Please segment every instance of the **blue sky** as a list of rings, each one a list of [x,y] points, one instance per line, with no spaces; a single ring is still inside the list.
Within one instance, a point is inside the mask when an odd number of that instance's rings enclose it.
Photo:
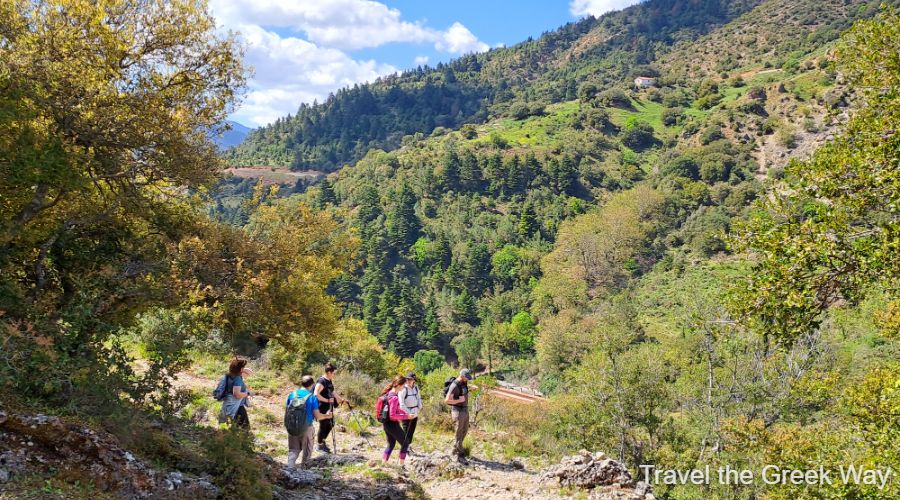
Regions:
[[[435,65],[468,53],[485,51],[492,47],[514,44],[588,15],[597,15],[633,4],[639,0],[478,0],[431,1],[413,0],[210,0],[211,9],[221,28],[238,31],[246,47],[245,60],[254,70],[246,96],[230,118],[251,127],[263,125],[296,110],[300,104],[321,100],[336,89],[423,64]]]

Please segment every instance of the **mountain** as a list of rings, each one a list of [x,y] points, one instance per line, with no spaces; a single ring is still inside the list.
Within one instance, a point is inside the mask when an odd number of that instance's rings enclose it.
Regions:
[[[223,132],[221,136],[216,138],[215,142],[220,149],[225,150],[240,145],[253,130],[251,128],[236,122],[229,120],[225,122],[229,128]]]

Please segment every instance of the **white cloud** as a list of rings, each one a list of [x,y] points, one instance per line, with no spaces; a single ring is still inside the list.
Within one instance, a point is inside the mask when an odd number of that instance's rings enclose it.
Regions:
[[[489,49],[488,45],[482,42],[467,28],[459,22],[455,22],[441,37],[436,43],[436,48],[449,52],[457,54],[462,54],[485,51]]]
[[[569,4],[569,9],[571,14],[577,17],[584,17],[590,15],[597,17],[607,12],[624,9],[624,8],[638,3],[642,0],[571,0]]]
[[[238,111],[231,117],[237,121],[251,125],[263,125],[289,113],[294,113],[301,103],[310,103],[317,98],[321,102],[329,93],[347,85],[372,80],[380,76],[396,72],[397,68],[371,60],[363,61],[355,60],[340,50],[320,47],[308,41],[293,37],[284,37],[255,25],[243,25],[238,27],[247,46],[245,57],[247,63],[254,67],[254,75],[249,85],[249,91]]]
[[[409,22],[401,19],[401,12],[382,3],[370,0],[287,1],[281,0],[212,0],[211,5],[216,17],[226,26],[241,24],[252,24],[270,28],[284,28],[304,33],[308,40],[323,46],[345,50],[376,47],[389,43],[403,42],[410,43],[430,43],[440,50],[458,54],[487,49],[466,27],[457,22],[444,32],[425,26],[423,22]]]
[[[396,72],[398,68],[371,60],[358,60],[350,56],[347,51],[381,46],[390,43],[430,44],[437,50],[455,55],[483,51],[490,48],[458,21],[443,31],[426,26],[424,22],[403,21],[401,11],[373,0],[210,0],[210,9],[221,27],[239,31],[247,46],[246,62],[256,70],[249,84],[249,92],[233,119],[252,125],[263,125],[281,116],[295,112],[301,103],[310,103],[315,99],[322,100],[331,92],[345,86],[372,80],[379,76]],[[416,57],[416,65],[427,63],[427,56],[422,62]]]
[[[427,64],[429,60],[428,56],[421,55],[423,56],[417,56],[415,57],[413,62],[414,66],[423,66]]]

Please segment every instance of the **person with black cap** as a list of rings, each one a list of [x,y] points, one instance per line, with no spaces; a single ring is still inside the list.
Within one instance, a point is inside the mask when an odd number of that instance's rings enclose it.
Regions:
[[[419,390],[416,381],[416,376],[414,372],[409,372],[406,376],[406,382],[399,394],[399,404],[401,409],[410,415],[410,419],[401,421],[402,426],[408,443],[412,443],[418,420],[418,414],[423,405]]]
[[[466,464],[465,452],[463,446],[463,442],[468,431],[469,424],[468,401],[468,381],[472,380],[472,375],[470,369],[462,369],[458,377],[452,382],[447,391],[445,399],[446,403],[451,406],[451,413],[455,429],[454,452],[457,456],[457,460],[461,463]]]

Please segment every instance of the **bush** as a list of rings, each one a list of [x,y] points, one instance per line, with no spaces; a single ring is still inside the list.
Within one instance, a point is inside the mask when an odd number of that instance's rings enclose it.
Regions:
[[[337,392],[344,398],[348,400],[353,407],[358,407],[367,408],[380,392],[387,380],[381,381],[377,381],[367,374],[357,371],[353,371],[339,370],[336,375],[334,383]]]
[[[226,498],[247,499],[272,497],[272,487],[266,478],[265,466],[258,457],[253,448],[253,435],[243,429],[232,427],[219,430],[204,439],[202,445],[206,452],[207,458],[211,461],[215,484],[221,488]]]
[[[413,358],[416,368],[416,372],[420,375],[425,375],[441,367],[444,363],[444,358],[438,351],[432,350],[420,350],[414,354]]]
[[[663,111],[662,116],[662,121],[665,126],[673,126],[678,124],[684,117],[684,112],[683,108],[676,107],[674,108],[668,108]]]
[[[652,126],[645,122],[638,122],[632,125],[624,127],[619,135],[621,142],[625,146],[638,151],[648,148],[657,142]]]
[[[600,105],[610,107],[616,107],[626,109],[631,107],[631,99],[629,95],[620,89],[611,89],[597,94],[597,101]]]
[[[725,137],[722,131],[723,124],[711,124],[701,133],[699,139],[702,145],[708,145],[713,142],[717,140],[722,139]]]

